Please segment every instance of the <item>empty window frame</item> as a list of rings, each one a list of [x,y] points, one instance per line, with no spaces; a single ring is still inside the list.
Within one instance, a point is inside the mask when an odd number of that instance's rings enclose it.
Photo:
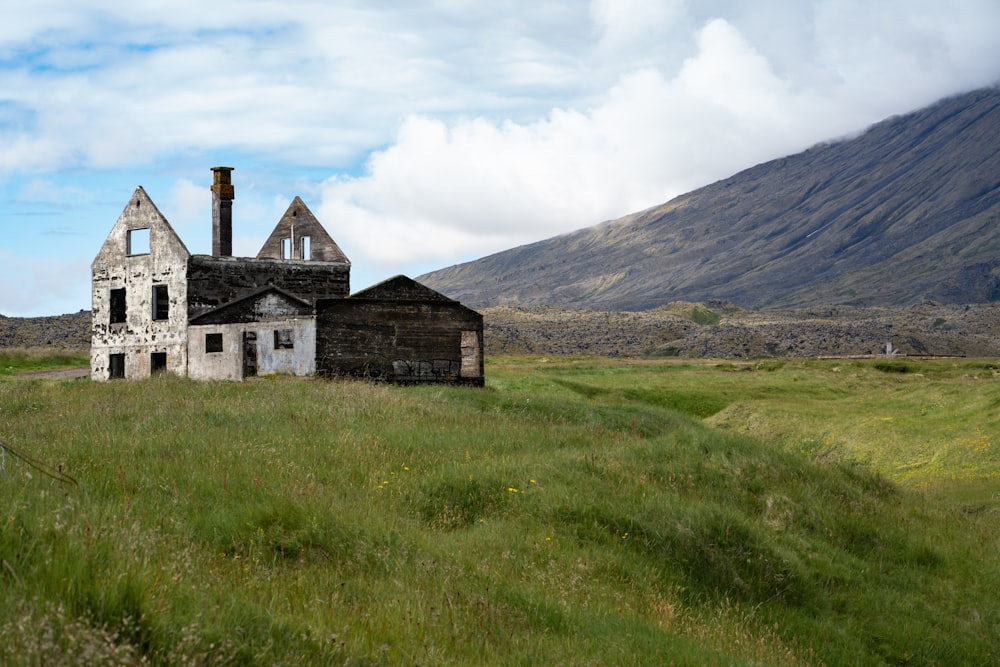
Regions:
[[[128,256],[150,254],[150,228],[142,228],[140,229],[132,229],[127,232],[127,246],[126,251]]]
[[[207,333],[205,336],[205,353],[219,353],[223,352],[223,333]]]
[[[109,355],[109,379],[123,379],[125,376],[125,353],[113,353]]]
[[[293,331],[290,329],[283,329],[281,330],[274,330],[274,349],[294,349],[293,336]]]
[[[281,240],[281,259],[289,259],[292,257],[291,250],[291,238],[285,238]]]
[[[109,304],[110,316],[109,320],[111,324],[126,322],[126,291],[124,287],[118,289],[111,289],[109,295]]]
[[[168,287],[165,285],[154,285],[152,289],[152,314],[154,320],[165,320],[169,318],[169,304]]]
[[[150,370],[151,374],[157,374],[166,370],[167,366],[167,354],[164,352],[155,352],[150,354]]]
[[[301,260],[311,260],[311,238],[308,236],[304,236],[300,238]]]

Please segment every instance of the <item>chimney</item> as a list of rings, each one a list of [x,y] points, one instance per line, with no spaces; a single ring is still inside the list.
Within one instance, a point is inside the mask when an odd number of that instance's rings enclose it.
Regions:
[[[232,256],[232,202],[235,196],[231,178],[232,167],[220,167],[211,168],[214,173],[212,189],[212,223],[213,227],[212,256]]]

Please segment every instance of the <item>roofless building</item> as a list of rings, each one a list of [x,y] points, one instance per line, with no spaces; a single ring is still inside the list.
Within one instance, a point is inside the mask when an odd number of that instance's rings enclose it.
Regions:
[[[141,186],[136,189],[92,263],[92,310],[91,376],[93,380],[138,379],[163,371],[200,379],[239,379],[268,374],[355,376],[407,383],[443,382],[483,386],[483,316],[469,308],[406,277],[398,276],[350,296],[350,261],[302,199],[296,196],[254,258],[232,256],[234,190],[230,167],[215,167],[212,187],[212,255],[192,254]]]

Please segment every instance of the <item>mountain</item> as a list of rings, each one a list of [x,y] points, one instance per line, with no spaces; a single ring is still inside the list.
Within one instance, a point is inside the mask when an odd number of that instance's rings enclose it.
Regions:
[[[420,276],[419,282],[476,308],[504,305],[627,311],[647,310],[675,301],[723,300],[748,308],[792,308],[829,304],[864,306],[911,305],[928,299],[942,303],[982,303],[1000,300],[1000,90],[992,87],[945,99],[923,110],[885,120],[852,139],[821,144],[799,154],[764,163],[650,209],[592,227]]]

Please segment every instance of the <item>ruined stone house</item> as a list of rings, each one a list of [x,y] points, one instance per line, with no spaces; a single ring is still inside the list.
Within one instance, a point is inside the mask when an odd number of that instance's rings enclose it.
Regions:
[[[402,275],[350,296],[350,261],[301,199],[296,196],[255,258],[232,257],[232,204],[235,197],[230,167],[215,167],[212,188],[212,255],[192,255],[142,187],[136,189],[92,264],[93,320],[90,375],[96,380],[144,378],[161,371],[202,379],[238,379],[269,374],[362,376],[399,382],[448,382],[481,386],[483,382],[483,320],[480,314]]]

